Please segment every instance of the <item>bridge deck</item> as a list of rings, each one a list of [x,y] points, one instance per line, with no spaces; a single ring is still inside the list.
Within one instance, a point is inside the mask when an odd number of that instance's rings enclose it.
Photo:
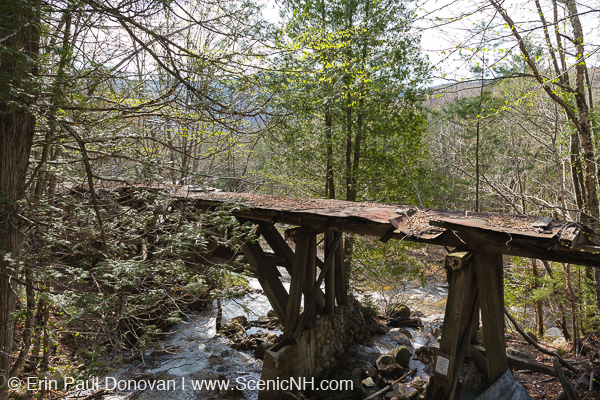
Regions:
[[[368,202],[355,202],[321,199],[306,199],[294,197],[222,192],[208,192],[184,188],[173,191],[173,196],[180,200],[191,201],[198,207],[209,207],[229,203],[243,205],[243,209],[234,214],[250,219],[294,225],[322,232],[335,231],[376,236],[383,241],[393,239],[413,241],[455,247],[467,250],[504,254],[591,266],[600,268],[600,247],[589,243],[588,233],[582,225],[566,221],[558,221],[526,215],[511,215],[442,210],[394,204],[384,204]]]

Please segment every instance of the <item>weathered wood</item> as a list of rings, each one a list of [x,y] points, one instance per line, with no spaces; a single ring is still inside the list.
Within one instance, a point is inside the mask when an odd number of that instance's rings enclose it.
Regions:
[[[335,249],[333,248],[334,234],[333,232],[325,232],[325,257],[326,263],[331,257],[332,261],[331,264],[326,272],[325,281],[325,314],[333,315],[335,311],[335,264],[334,260],[335,256]],[[338,235],[342,235],[339,232]]]
[[[440,346],[440,353],[437,358],[435,371],[436,375],[433,393],[433,399],[454,399],[456,386],[465,356],[468,354],[472,330],[472,323],[476,310],[478,293],[472,253],[456,251],[449,254],[446,258],[446,265],[449,287],[445,313],[444,324]],[[448,363],[446,368],[440,368],[441,363]]]
[[[263,221],[251,221],[258,224],[260,229],[260,232],[277,256],[284,257],[286,261],[283,265],[287,270],[291,277],[292,273],[292,267],[294,260],[294,252],[284,238],[273,225]],[[317,292],[316,305],[319,310],[324,310],[325,306],[325,295],[320,288]]]
[[[310,299],[316,282],[316,236],[312,236],[308,238],[309,243],[307,259],[305,270],[305,274],[303,294],[304,294],[304,309],[303,313],[306,314],[306,323],[309,329],[314,328],[316,320],[316,311],[314,305],[314,299],[311,303]]]
[[[477,281],[478,291],[482,294],[479,299],[480,303],[485,347],[487,355],[486,359],[487,361],[488,377],[490,385],[497,381],[505,372],[507,368],[505,339],[504,310],[503,271],[502,255],[480,252],[474,252],[474,258],[475,268],[477,272]]]
[[[346,273],[345,264],[343,256],[343,247],[341,245],[336,248],[334,261],[335,265],[335,276],[336,298],[338,305],[345,305],[347,302],[347,294]]]
[[[298,323],[301,301],[302,293],[304,285],[305,273],[305,269],[307,262],[307,258],[309,254],[310,238],[304,238],[296,242],[296,251],[292,268],[290,290],[286,313],[286,317],[284,327],[284,339],[290,339],[294,336],[294,331]]]
[[[286,312],[288,305],[288,294],[282,284],[278,276],[274,271],[277,271],[276,267],[270,263],[261,247],[258,243],[254,243],[246,242],[242,248],[243,254],[251,265],[257,269],[259,281],[277,316],[283,322],[286,318]]]
[[[506,356],[508,364],[509,365],[514,368],[536,372],[542,373],[554,377],[558,376],[554,367],[543,364],[533,360],[524,359],[507,354]],[[482,346],[472,345],[470,346],[481,355],[485,358],[486,350]],[[475,353],[469,352],[470,356]],[[487,366],[486,368],[483,372],[487,371]]]
[[[576,391],[571,381],[566,377],[559,360],[557,357],[553,356],[552,359],[555,368],[565,394],[568,400],[577,400],[578,396]]]
[[[333,267],[334,257],[328,257],[318,278],[315,285],[313,287],[312,292],[309,293],[308,298],[308,303],[306,303],[305,308],[306,309],[312,308],[316,300],[316,294],[318,289],[323,281],[329,270],[329,269]],[[303,313],[300,321],[297,326],[295,331],[294,336],[297,340],[299,338],[309,318],[309,314]],[[332,246],[332,250],[334,250],[341,246],[340,245],[342,237],[342,233],[336,233]]]

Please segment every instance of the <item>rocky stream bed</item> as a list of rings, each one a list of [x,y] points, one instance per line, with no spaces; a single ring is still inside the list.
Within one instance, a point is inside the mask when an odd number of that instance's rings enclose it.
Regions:
[[[109,377],[120,382],[133,382],[129,387],[114,388],[109,387],[100,396],[106,400],[141,399],[212,399],[235,398],[253,400],[258,398],[258,391],[247,384],[259,381],[262,368],[262,354],[282,335],[281,326],[272,315],[271,307],[257,280],[250,279],[251,292],[242,299],[222,303],[222,321],[226,323],[219,333],[216,328],[216,307],[206,312],[193,315],[173,328],[158,350],[147,351],[140,360],[117,366]],[[385,398],[400,400],[422,396],[433,370],[431,348],[437,347],[448,289],[440,285],[430,284],[425,287],[414,286],[405,292],[404,302],[412,309],[411,318],[420,324],[388,328],[380,323],[370,322],[371,335],[365,335],[363,342],[351,345],[334,363],[336,367],[316,377],[317,387],[320,380],[352,380],[352,389],[326,392],[308,391],[291,393],[290,398],[307,399],[360,399],[375,393],[406,372],[416,370],[386,393]],[[147,384],[137,386],[134,382],[172,381],[174,385],[166,390],[149,389]],[[198,387],[203,382],[229,382],[229,389]],[[369,293],[376,301],[383,301],[386,296],[381,293]],[[289,288],[289,281],[283,284]]]

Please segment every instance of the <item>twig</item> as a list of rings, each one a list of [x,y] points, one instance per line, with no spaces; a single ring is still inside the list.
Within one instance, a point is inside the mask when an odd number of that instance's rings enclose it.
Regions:
[[[589,384],[588,391],[592,391],[593,387],[594,377],[594,372],[593,369],[590,373],[590,379]]]
[[[363,400],[371,400],[384,393],[391,389],[396,384],[406,377],[414,373],[417,369],[418,368],[415,368],[396,380],[391,384],[382,389],[381,390],[366,398]]]

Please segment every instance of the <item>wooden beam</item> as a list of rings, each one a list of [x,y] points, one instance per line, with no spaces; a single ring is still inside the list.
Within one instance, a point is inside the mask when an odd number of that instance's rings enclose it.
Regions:
[[[437,357],[434,371],[436,376],[433,393],[433,399],[440,399],[454,400],[456,387],[464,359],[468,352],[471,339],[473,320],[477,311],[477,300],[478,296],[476,276],[472,253],[456,251],[449,254],[446,258],[446,265],[449,287],[439,355]]]
[[[260,244],[247,242],[242,247],[243,254],[248,261],[258,272],[259,281],[275,312],[280,321],[285,321],[286,317],[286,312],[288,305],[288,294],[276,273],[277,269],[267,258]]]
[[[335,276],[336,298],[338,305],[343,305],[347,304],[347,296],[346,273],[345,264],[343,256],[343,246],[340,245],[336,248],[335,253],[335,257],[334,261],[335,265]]]
[[[502,256],[498,254],[479,252],[475,252],[474,257],[475,267],[477,274],[477,282],[478,290],[482,295],[479,299],[480,301],[482,321],[488,373],[488,377],[490,385],[496,382],[505,372],[507,368],[506,355],[504,313],[503,268]]]
[[[335,255],[334,257],[332,253],[332,257],[328,257],[318,278],[315,285],[313,287],[312,292],[308,296],[309,301],[305,305],[305,310],[312,308],[316,300],[315,294],[322,283],[328,272],[333,266]],[[309,314],[304,313],[301,318],[300,322],[297,326],[295,331],[294,336],[297,340],[299,338],[305,326],[309,319]],[[332,252],[340,246],[342,237],[342,233],[337,233],[333,241],[332,248]],[[305,297],[306,300],[306,294]]]
[[[332,260],[331,264],[326,272],[325,281],[325,312],[330,315],[335,314],[335,263],[334,261],[336,248],[333,248],[334,236],[334,232],[325,232],[325,256],[326,264],[329,259]],[[341,236],[341,233],[337,234]]]
[[[314,305],[314,300],[311,302],[311,298],[316,279],[316,244],[317,246],[316,236],[312,236],[307,239],[309,240],[307,260],[305,268],[304,289],[303,288],[304,300],[304,310],[303,312],[306,316],[306,323],[309,329],[313,329],[316,322],[316,311]]]
[[[284,339],[292,339],[298,322],[303,288],[305,276],[305,269],[309,252],[310,242],[310,238],[303,238],[296,242],[296,251],[292,268],[290,290],[286,313],[286,317],[284,327]]]
[[[286,262],[285,266],[291,277],[292,273],[292,267],[294,260],[294,252],[286,241],[276,228],[275,226],[264,221],[252,221],[253,223],[257,223],[260,229],[260,233],[265,239],[271,248],[277,255],[285,258]],[[322,290],[319,289],[317,293],[316,305],[319,310],[324,310],[325,306],[325,295]]]

